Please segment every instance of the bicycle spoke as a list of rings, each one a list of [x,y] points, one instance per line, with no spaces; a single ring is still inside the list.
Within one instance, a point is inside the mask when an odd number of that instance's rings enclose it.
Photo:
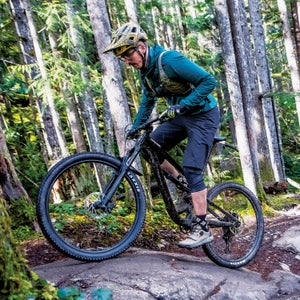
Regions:
[[[263,220],[261,211],[258,203],[253,194],[249,194],[245,187],[234,183],[224,183],[220,188],[216,187],[212,194],[209,204],[207,219],[214,238],[212,242],[204,246],[204,250],[212,260],[221,265],[233,268],[239,267],[246,264],[253,259],[258,250],[262,240],[263,228]]]

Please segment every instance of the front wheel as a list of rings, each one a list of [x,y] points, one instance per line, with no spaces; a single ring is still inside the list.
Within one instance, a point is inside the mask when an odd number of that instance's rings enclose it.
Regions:
[[[101,198],[108,184],[112,184],[117,176],[121,165],[120,160],[110,156],[99,153],[80,153],[65,158],[52,167],[44,179],[39,192],[37,204],[37,215],[40,226],[46,238],[60,251],[76,259],[88,261],[98,261],[111,258],[125,251],[138,236],[143,226],[146,210],[146,202],[143,189],[139,180],[133,171],[128,171],[108,204],[104,207],[94,207],[93,203]]]
[[[264,229],[264,219],[260,203],[254,194],[247,188],[241,184],[230,182],[215,185],[208,193],[208,210],[207,219],[214,238],[213,241],[203,246],[203,250],[210,259],[218,265],[230,268],[239,268],[249,263],[256,255],[262,242]]]

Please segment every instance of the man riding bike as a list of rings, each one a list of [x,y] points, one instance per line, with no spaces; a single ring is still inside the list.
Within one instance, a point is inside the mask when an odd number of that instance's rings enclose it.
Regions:
[[[149,46],[147,42],[147,35],[139,25],[132,23],[126,23],[115,32],[110,45],[105,49],[105,53],[111,51],[126,64],[139,70],[143,88],[140,106],[132,127],[134,129],[149,119],[158,97],[164,97],[168,105],[167,111],[170,119],[152,132],[151,137],[164,149],[168,151],[187,137],[188,140],[183,159],[183,165],[184,175],[190,188],[193,207],[195,215],[191,232],[186,238],[178,243],[179,247],[194,248],[212,241],[213,237],[210,232],[206,221],[207,199],[207,189],[204,182],[203,172],[209,151],[212,145],[215,134],[219,124],[219,112],[216,99],[211,94],[216,85],[214,77],[179,52],[172,50],[167,51],[159,45]],[[162,169],[176,178],[182,175],[166,161],[161,161]],[[128,136],[133,135],[133,130],[128,132]]]

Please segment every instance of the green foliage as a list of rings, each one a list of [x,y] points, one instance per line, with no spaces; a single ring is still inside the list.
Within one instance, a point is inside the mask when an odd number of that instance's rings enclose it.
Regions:
[[[0,85],[1,93],[13,98],[15,97],[19,97],[20,96],[26,98],[28,97],[27,92],[27,87],[24,82],[23,77],[21,74],[16,74],[11,72],[7,72],[7,67],[4,63],[0,61],[0,73],[5,76],[0,76]]]
[[[142,247],[148,247],[151,249],[155,248],[161,241],[164,237],[163,232],[176,231],[180,231],[180,229],[170,218],[166,211],[165,205],[162,199],[156,198],[154,202],[154,206],[148,209],[147,212],[145,222],[141,233],[135,243],[137,246],[142,245]]]
[[[299,204],[300,203],[299,199],[296,199],[292,197],[294,196],[289,196],[285,194],[277,194],[275,195],[268,195],[268,206],[276,212],[276,211],[280,211],[289,209]]]
[[[281,131],[283,143],[285,146],[285,150],[299,153],[300,147],[299,149],[300,139],[300,133],[296,110],[295,101],[294,95],[290,93],[281,93],[277,92],[272,94],[274,97],[277,105],[277,109],[279,113],[280,122],[281,126]]]
[[[280,124],[284,153],[284,160],[287,178],[288,176],[297,182],[299,182],[300,172],[300,130],[297,117],[294,94],[290,93],[277,93],[279,92],[273,94],[274,98],[276,102],[279,115]]]
[[[33,225],[36,219],[35,207],[29,203],[26,199],[22,198],[20,199],[12,200],[11,205],[9,211],[11,218],[11,227],[14,237],[20,242],[32,237],[38,234],[35,230]]]
[[[286,171],[286,175],[297,182],[299,182],[300,174],[300,155],[296,155],[292,154],[290,155],[286,154],[285,156],[284,154],[284,159]]]
[[[19,93],[19,99],[15,94],[11,101],[12,105],[10,111],[7,111],[3,114],[9,121],[10,126],[5,129],[4,130],[6,141],[11,154],[14,156],[14,165],[21,181],[25,189],[32,199],[35,199],[37,194],[38,184],[45,173],[46,169],[40,148],[39,140],[36,135],[36,124],[32,118],[32,108],[26,98],[24,100]],[[5,108],[3,108],[4,112]]]

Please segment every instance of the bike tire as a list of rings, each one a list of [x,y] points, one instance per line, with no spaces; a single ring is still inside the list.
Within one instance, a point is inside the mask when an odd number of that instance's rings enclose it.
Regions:
[[[203,245],[203,249],[206,254],[212,261],[221,266],[234,269],[247,265],[256,255],[259,249],[263,239],[264,229],[264,219],[260,203],[256,196],[246,187],[240,184],[232,182],[227,182],[218,184],[208,191],[208,210],[207,219],[214,239],[210,243]],[[226,226],[226,222],[233,222],[231,226]],[[220,222],[225,222],[223,226],[220,226]]]
[[[143,188],[136,174],[131,171],[127,171],[123,180],[113,197],[110,211],[105,211],[101,208],[90,212],[90,204],[99,197],[101,191],[113,176],[118,173],[121,163],[117,158],[100,153],[86,152],[73,155],[63,159],[53,166],[46,175],[40,187],[37,202],[37,218],[42,231],[49,242],[66,255],[78,260],[89,261],[99,261],[115,257],[129,248],[141,232],[145,218],[146,210],[146,201]]]

